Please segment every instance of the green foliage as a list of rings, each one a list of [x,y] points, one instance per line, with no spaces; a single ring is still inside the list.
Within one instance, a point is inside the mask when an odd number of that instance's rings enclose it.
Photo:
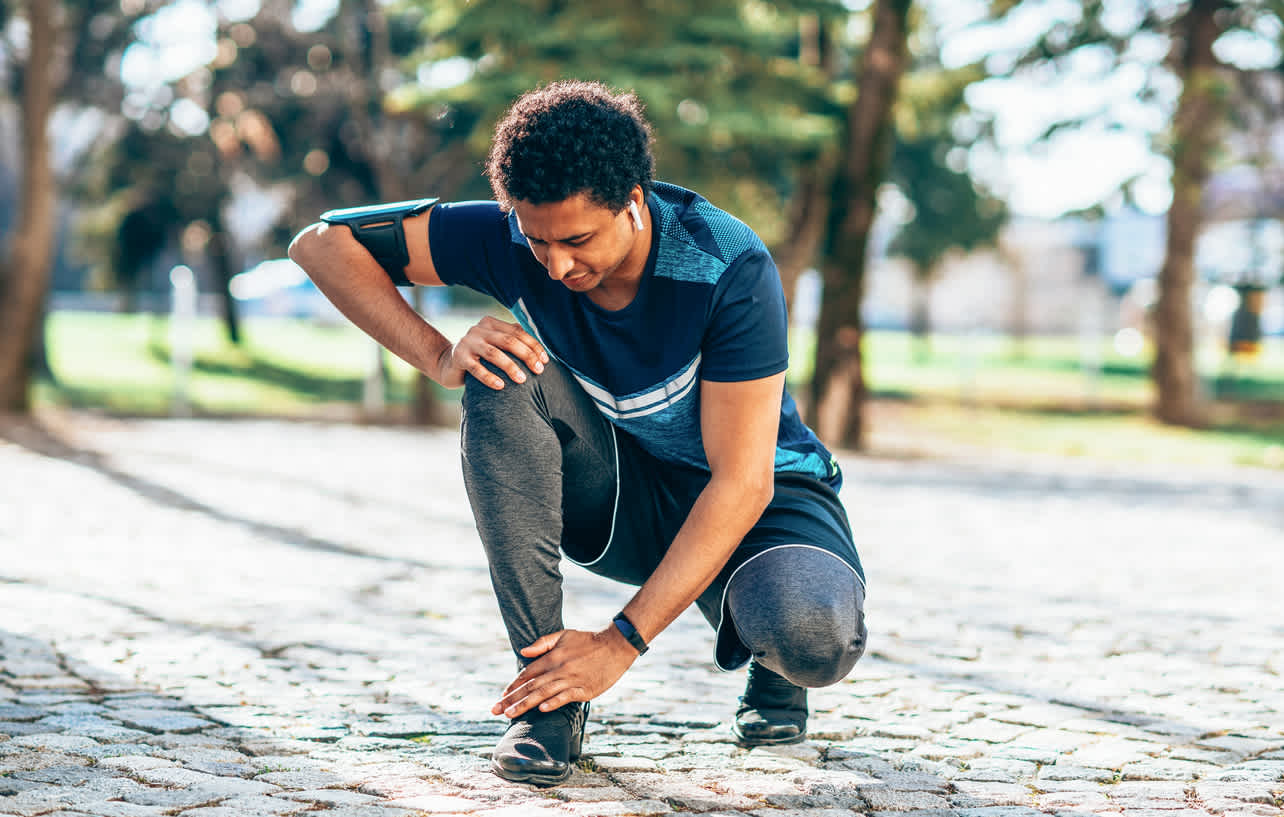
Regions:
[[[1133,3],[1122,0],[1091,0],[1055,11],[1046,0],[991,0],[989,19],[976,27],[1009,26],[1016,30],[1040,27],[1027,45],[1004,54],[992,55],[989,65],[1006,64],[999,77],[1038,77],[1050,83],[1071,72],[1083,73],[1085,64],[1096,64],[1101,77],[1127,69],[1144,80],[1133,99],[1154,108],[1160,116],[1139,117],[1135,111],[1106,103],[1087,111],[1075,106],[1076,113],[1049,122],[1039,139],[1048,140],[1063,132],[1088,126],[1135,131],[1147,120],[1171,123],[1177,100],[1171,89],[1190,79],[1180,57],[1186,19],[1193,3],[1189,0],[1158,3]],[[1276,119],[1278,103],[1272,94],[1262,95],[1258,81],[1273,71],[1244,70],[1230,58],[1221,60],[1218,77],[1211,79],[1219,99],[1227,105],[1228,117],[1200,124],[1202,128],[1223,129],[1229,124]],[[1276,0],[1244,0],[1222,3],[1217,15],[1223,43],[1238,37],[1242,41],[1267,40],[1284,49],[1284,4]],[[1175,137],[1167,127],[1148,131],[1156,152],[1171,153]],[[1218,158],[1222,164],[1256,160],[1227,151]],[[1125,201],[1132,196],[1132,180],[1125,180],[1122,191]],[[1234,48],[1216,53],[1232,55]]]
[[[533,0],[415,0],[424,13],[425,47],[417,57],[424,65],[451,58],[465,60],[472,70],[466,80],[452,87],[403,89],[398,104],[423,109],[438,105],[472,113],[475,124],[468,138],[475,161],[485,154],[493,124],[518,95],[535,86],[563,78],[589,79],[636,91],[656,129],[658,176],[696,189],[739,214],[770,239],[782,231],[785,204],[792,182],[791,168],[836,142],[841,111],[826,75],[797,61],[799,16],[804,12],[844,18],[847,8],[836,2],[776,3],[728,0],[695,4],[673,2],[609,0],[591,5]],[[485,195],[484,180],[476,179],[476,193]]]
[[[897,141],[888,177],[909,202],[911,212],[889,246],[890,253],[904,256],[913,263],[917,275],[928,279],[939,261],[951,250],[968,251],[993,243],[1007,218],[1006,205],[975,182],[967,170],[966,153],[969,143],[956,137],[956,123],[963,117],[974,117],[965,101],[966,88],[985,77],[980,66],[970,65],[955,69],[945,69],[930,50],[919,57],[902,84],[895,113]],[[985,130],[976,126],[978,136]]]

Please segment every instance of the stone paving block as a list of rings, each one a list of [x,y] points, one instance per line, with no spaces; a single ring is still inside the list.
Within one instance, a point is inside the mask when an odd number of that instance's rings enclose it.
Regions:
[[[653,772],[657,770],[658,766],[656,761],[645,757],[627,757],[593,756],[593,764],[600,770],[605,773],[611,774],[623,772]]]
[[[1223,751],[1236,755],[1238,760],[1279,748],[1279,743],[1266,740],[1230,735],[1222,735],[1218,736],[1203,738],[1197,741],[1195,745],[1199,747]]]
[[[1078,718],[1081,713],[1077,710],[1072,708],[1048,704],[1027,704],[1009,710],[993,713],[990,717],[994,720],[1006,723],[1032,727],[1052,728],[1062,723]]]
[[[80,785],[92,779],[113,776],[110,770],[95,769],[79,765],[51,766],[38,770],[14,773],[12,777],[16,779],[63,786],[75,786]]]
[[[331,773],[316,771],[292,771],[288,772],[272,772],[258,775],[253,779],[287,789],[318,789],[341,784],[342,778]]]
[[[15,678],[42,678],[58,676],[63,674],[63,669],[56,661],[50,660],[11,658],[0,663],[0,673]]]
[[[116,769],[126,773],[135,773],[143,770],[161,768],[172,768],[177,767],[177,763],[173,760],[152,755],[145,756],[122,756],[100,759],[97,764],[99,767]]]
[[[631,797],[630,793],[612,784],[602,786],[585,788],[567,787],[563,785],[550,790],[551,795],[558,799],[570,802],[595,802],[614,799],[619,800],[627,799]]]
[[[38,720],[45,716],[45,711],[39,708],[14,704],[0,703],[0,722],[13,722],[34,721]],[[0,723],[0,731],[4,731],[5,723]]]
[[[651,817],[655,815],[670,814],[674,810],[666,803],[658,800],[644,799],[638,800],[603,801],[595,802],[577,802],[566,805],[564,810],[578,817],[625,817],[633,815],[640,817]]]
[[[948,795],[951,805],[957,808],[976,808],[990,806],[1019,806],[1031,804],[1033,795],[1028,785],[1018,784],[956,780],[952,785],[954,792]]]
[[[0,798],[9,797],[24,791],[41,787],[46,784],[39,782],[22,779],[21,777],[15,775],[0,777]]]
[[[421,817],[421,813],[382,804],[369,805],[341,806],[333,807],[324,812],[331,817]]]
[[[342,806],[370,805],[378,802],[379,798],[353,791],[338,789],[308,789],[310,790],[281,792],[278,796],[286,799],[323,805],[332,807]]]
[[[87,757],[37,749],[19,752],[0,758],[0,777],[20,772],[33,771],[51,767],[70,765],[89,765],[92,761]]]
[[[1153,759],[1125,765],[1122,769],[1123,780],[1154,780],[1191,781],[1199,779],[1219,769],[1213,764],[1167,759]]]
[[[1223,799],[1252,803],[1275,804],[1277,790],[1272,784],[1268,783],[1201,781],[1194,786],[1197,797],[1202,800]]]
[[[213,722],[187,713],[161,709],[132,708],[112,710],[111,716],[131,728],[151,733],[169,733],[180,734],[197,731],[213,726]]]
[[[981,781],[1005,783],[1014,783],[1020,780],[1031,778],[1036,774],[1038,767],[1035,763],[1018,760],[994,758],[982,758],[970,762],[967,766],[954,775],[953,780],[960,781]]]
[[[926,810],[950,810],[950,803],[942,796],[923,791],[902,790],[876,786],[861,786],[857,789],[870,810],[898,812]]]
[[[101,801],[81,807],[85,809],[72,812],[55,812],[47,817],[53,817],[58,814],[92,815],[92,817],[158,817],[172,813],[155,806],[147,806],[120,801]]]
[[[79,754],[84,750],[97,747],[99,743],[91,738],[53,733],[45,733],[15,737],[0,744],[0,758],[32,751],[40,751],[59,752],[72,755]]]
[[[414,774],[389,774],[387,769],[380,767],[381,775],[361,781],[356,789],[361,793],[392,800],[410,797],[455,793],[452,789],[435,780],[427,779],[421,776],[423,769],[416,766],[412,767]]]
[[[958,817],[958,812],[953,809],[913,809],[915,810],[898,811],[894,810],[874,811],[869,812],[869,817]]]
[[[1029,726],[1005,722],[991,718],[981,718],[962,725],[951,732],[951,737],[958,739],[978,740],[990,743],[1007,743],[1032,730]]]
[[[755,807],[758,802],[741,794],[718,788],[707,788],[682,775],[666,775],[629,772],[612,775],[617,784],[640,799],[654,799],[664,801],[679,809],[695,811],[708,811],[716,809],[727,809],[742,810]]]
[[[988,807],[962,808],[957,809],[959,817],[1043,817],[1042,812],[1034,808],[1023,806],[992,806]]]
[[[1190,787],[1186,783],[1155,781],[1125,781],[1107,787],[1103,789],[1112,802],[1129,807],[1143,808],[1163,803],[1185,803],[1189,798],[1188,792]]]
[[[108,758],[128,756],[138,756],[149,755],[159,750],[159,747],[150,744],[134,743],[107,743],[91,749],[87,749],[81,752],[80,756],[96,763]]]
[[[177,817],[277,817],[277,813],[267,811],[255,810],[218,805],[185,810],[179,813]]]
[[[1123,817],[1210,817],[1210,813],[1202,809],[1190,808],[1163,809],[1159,808],[1127,808],[1122,811]]]
[[[218,807],[233,809],[239,813],[282,815],[293,815],[307,812],[314,809],[314,805],[309,803],[286,800],[277,797],[261,795],[245,795],[231,797],[218,801]]]
[[[134,774],[136,778],[149,784],[171,788],[196,789],[216,793],[221,797],[228,797],[251,794],[270,794],[280,791],[280,787],[261,781],[225,776],[214,775],[189,769],[170,767],[137,770]]]
[[[778,774],[808,767],[810,764],[803,760],[785,757],[775,757],[762,753],[752,752],[745,755],[740,762],[740,768],[746,771],[760,772],[770,774]]]
[[[896,772],[896,768],[892,763],[876,754],[849,748],[845,745],[831,747],[826,756],[825,768],[848,769],[862,772],[878,777]]]
[[[1106,769],[1119,770],[1126,765],[1152,759],[1153,755],[1163,751],[1165,747],[1161,744],[1151,743],[1122,739],[1106,739],[1073,751],[1064,757],[1066,762],[1082,766]]]
[[[747,812],[755,817],[852,817],[852,809],[827,807],[812,807],[809,808],[757,809]]]
[[[941,761],[948,760],[967,760],[985,755],[994,748],[991,744],[981,741],[947,738],[938,742],[923,744],[914,749],[911,754],[933,760]]]
[[[930,792],[940,794],[948,793],[952,787],[950,782],[936,775],[917,772],[908,770],[904,771],[897,770],[874,775],[878,781],[877,785],[899,790]]]
[[[1042,810],[1057,812],[1076,812],[1101,813],[1114,810],[1118,807],[1111,804],[1105,793],[1101,791],[1064,791],[1041,794],[1037,798],[1038,807]]]
[[[88,690],[89,686],[85,681],[70,675],[61,675],[54,677],[19,677],[11,679],[8,683],[14,688],[21,691]]]
[[[1117,777],[1116,773],[1108,769],[1081,766],[1066,762],[1059,761],[1054,764],[1041,767],[1038,773],[1038,780],[1061,781],[1076,781],[1109,782],[1114,781]]]
[[[1284,761],[1247,761],[1217,771],[1208,775],[1208,779],[1237,782],[1263,782],[1284,781]]]
[[[0,735],[6,738],[24,735],[47,733],[48,729],[37,722],[0,722]]]
[[[465,814],[492,807],[490,803],[471,799],[462,796],[438,794],[427,794],[416,796],[397,798],[386,801],[385,805],[406,809],[425,814]]]

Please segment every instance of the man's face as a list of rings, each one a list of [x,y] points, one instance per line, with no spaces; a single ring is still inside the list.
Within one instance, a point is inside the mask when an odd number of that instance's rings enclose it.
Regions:
[[[589,292],[611,278],[634,251],[638,235],[627,208],[616,213],[594,202],[583,192],[559,202],[539,204],[516,201],[513,206],[520,229],[537,259],[547,270],[550,277],[576,292]]]

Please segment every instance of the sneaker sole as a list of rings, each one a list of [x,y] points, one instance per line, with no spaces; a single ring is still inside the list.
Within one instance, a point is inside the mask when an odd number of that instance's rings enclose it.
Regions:
[[[557,776],[528,773],[519,773],[511,772],[492,762],[489,769],[497,776],[510,782],[531,784],[540,787],[551,787],[566,781],[572,775],[574,768],[573,760],[564,774]]]
[[[737,730],[733,728],[732,731],[739,745],[745,747],[749,747],[769,745],[789,745],[804,742],[808,736],[805,732],[795,736],[785,738],[767,739],[753,739],[747,738]]]

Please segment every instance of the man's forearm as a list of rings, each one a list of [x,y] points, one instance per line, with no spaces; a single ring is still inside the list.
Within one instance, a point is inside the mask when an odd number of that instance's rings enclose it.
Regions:
[[[315,225],[295,239],[290,248],[290,257],[304,269],[312,280],[341,313],[383,346],[432,379],[439,380],[441,358],[452,342],[420,317],[401,295],[383,270],[365,250],[352,241],[341,241],[332,231],[347,231],[346,227]]]
[[[746,491],[745,486],[738,481],[713,479],[702,491],[660,564],[623,610],[645,640],[649,641],[673,621],[704,592],[717,576],[743,538],[757,521],[770,499],[770,488],[760,492]]]

